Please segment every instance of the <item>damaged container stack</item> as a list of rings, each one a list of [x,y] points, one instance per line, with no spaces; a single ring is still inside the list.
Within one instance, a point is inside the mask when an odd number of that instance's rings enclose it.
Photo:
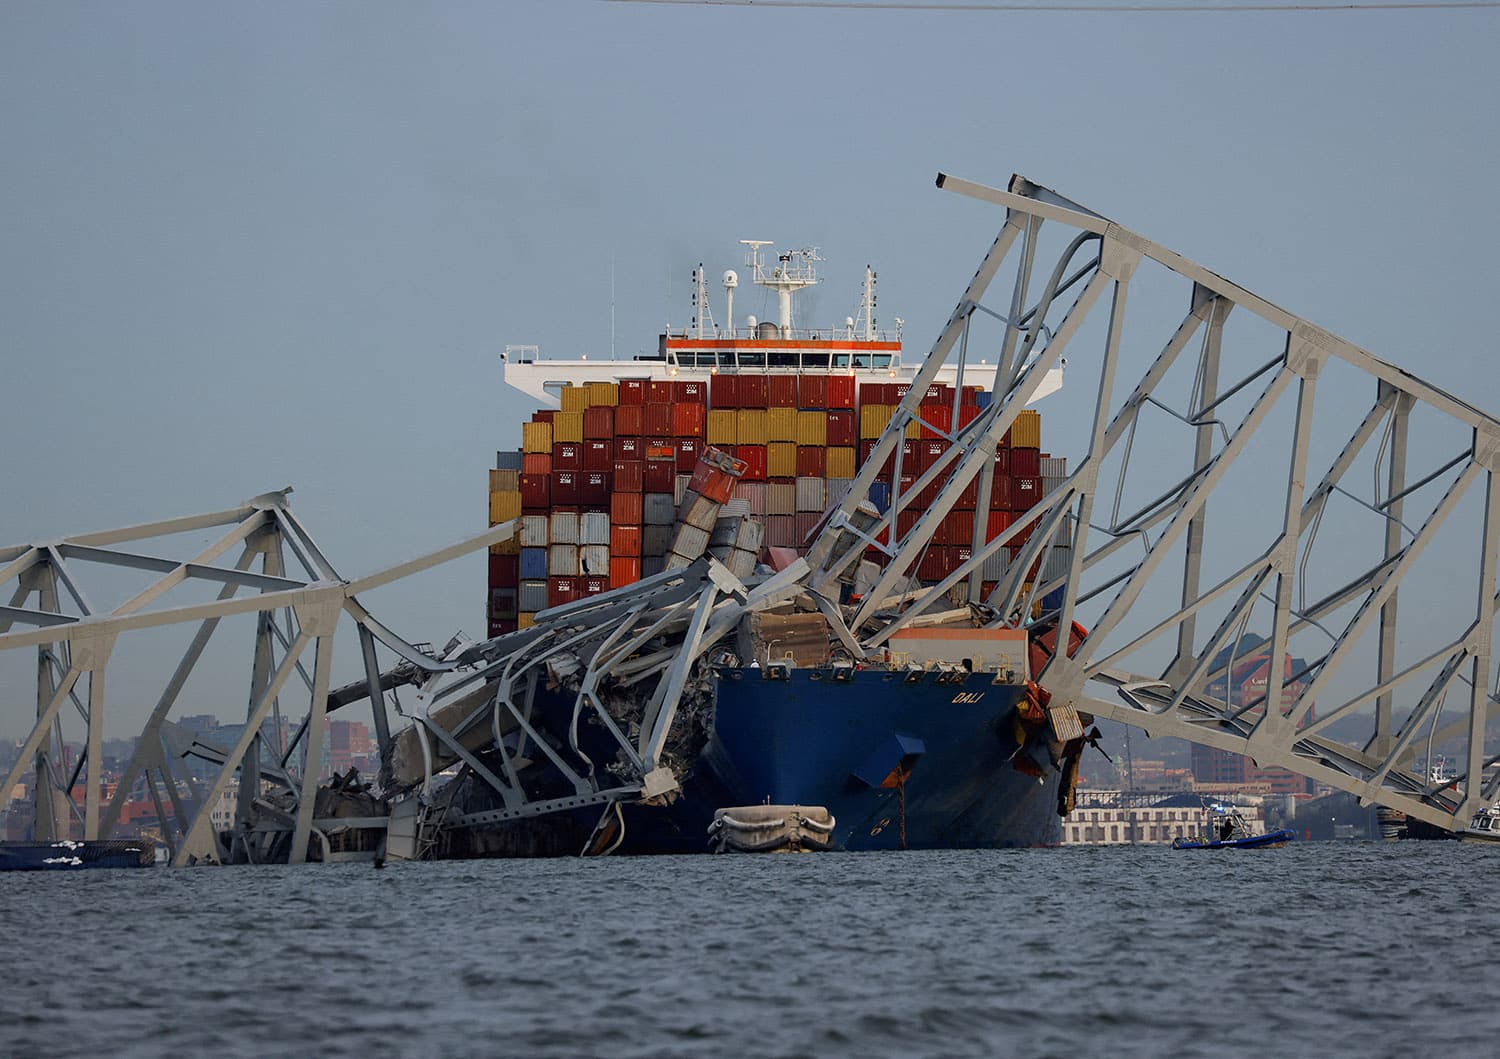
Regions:
[[[490,524],[517,518],[518,536],[490,550],[488,632],[492,636],[527,627],[536,611],[625,585],[711,554],[740,576],[750,576],[766,545],[805,550],[828,507],[844,498],[858,469],[911,387],[907,382],[863,381],[848,372],[703,373],[696,379],[623,379],[562,388],[559,409],[539,411],[524,425],[520,452],[500,452],[490,476]],[[989,540],[1003,532],[1066,475],[1065,461],[1042,454],[1039,413],[1025,409],[997,452],[988,513],[978,514],[978,482],[970,484],[911,573],[926,583],[940,581],[971,556],[976,520],[984,517]],[[990,404],[991,394],[971,385],[956,396],[953,386],[936,384],[927,389],[919,410],[924,423],[909,426],[901,454],[901,490],[908,490],[951,446],[941,435],[972,421]],[[1027,541],[1024,533],[983,567],[982,581],[993,584]],[[940,478],[899,515],[898,531],[908,531],[941,487]],[[869,496],[882,513],[890,505],[895,459],[889,459]],[[1040,575],[1067,569],[1068,540],[1060,538]]]

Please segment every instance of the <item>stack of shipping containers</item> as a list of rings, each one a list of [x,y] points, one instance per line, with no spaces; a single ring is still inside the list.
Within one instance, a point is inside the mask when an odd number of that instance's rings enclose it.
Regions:
[[[760,544],[802,550],[827,508],[844,497],[856,472],[909,389],[906,383],[863,383],[850,374],[716,374],[702,380],[628,380],[564,388],[559,409],[538,411],[523,427],[521,452],[500,452],[490,478],[490,524],[519,518],[519,536],[490,550],[488,635],[493,636],[529,626],[536,611],[625,585],[697,556],[707,547],[725,497],[760,527]],[[991,540],[1065,475],[1065,462],[1040,453],[1040,415],[1023,410],[997,454],[988,525]],[[933,384],[922,398],[921,415],[933,427],[909,427],[902,454],[903,492],[950,446],[941,434],[971,421],[989,404],[989,392],[966,386],[954,417],[954,388]],[[927,583],[941,580],[971,555],[978,489],[972,483],[911,572]],[[985,582],[997,581],[1026,540],[1020,536],[982,570]],[[934,485],[899,515],[898,530],[908,531],[938,488]],[[890,504],[892,460],[870,493],[882,512]],[[1057,547],[1048,563],[1048,576],[1067,562],[1067,548]],[[724,464],[716,454],[699,467],[708,449],[733,458]]]

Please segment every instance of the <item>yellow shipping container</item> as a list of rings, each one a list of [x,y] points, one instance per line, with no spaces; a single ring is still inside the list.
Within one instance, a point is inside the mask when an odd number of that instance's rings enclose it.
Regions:
[[[767,411],[768,437],[769,443],[786,442],[795,442],[797,438],[798,411],[794,408],[786,407],[773,407]]]
[[[492,491],[489,495],[489,521],[492,526],[509,520],[519,518],[521,513],[521,495],[519,491]]]
[[[1041,417],[1038,411],[1031,409],[1023,409],[1018,415],[1009,432],[1012,447],[1027,448],[1041,448]]]
[[[738,409],[737,414],[737,444],[760,445],[768,445],[768,418],[766,409]]]
[[[827,412],[819,409],[818,411],[799,411],[797,423],[797,443],[802,446],[819,447],[826,445]]]
[[[579,443],[583,442],[583,423],[584,415],[582,411],[563,411],[555,414],[552,425],[552,437],[554,444],[566,442]]]
[[[514,536],[506,540],[490,546],[488,553],[498,555],[519,555],[520,549],[519,536]]]
[[[489,488],[491,492],[510,491],[519,491],[519,470],[504,468],[498,468],[489,470]]]
[[[852,447],[831,447],[826,450],[825,465],[825,477],[831,479],[853,479],[856,475],[857,465],[856,450]]]
[[[734,409],[709,410],[707,421],[707,444],[712,445],[738,445],[737,414]]]
[[[860,410],[860,440],[873,440],[879,438],[892,418],[893,412],[893,406],[873,404],[864,404]]]
[[[907,424],[904,435],[905,438],[911,440],[918,440],[921,436],[921,428],[919,423],[915,418]]]
[[[518,631],[533,627],[535,623],[535,612],[519,612],[517,616],[517,629]]]
[[[768,445],[767,466],[767,475],[772,478],[796,478],[797,471],[796,444],[791,442],[773,441]]]
[[[529,454],[551,454],[553,445],[553,423],[542,421],[523,423],[523,452]]]
[[[619,402],[618,397],[619,388],[617,383],[603,382],[589,382],[584,386],[588,406],[617,406]]]
[[[586,388],[581,386],[566,386],[560,391],[561,405],[561,411],[568,412],[582,412],[588,405],[588,400]]]

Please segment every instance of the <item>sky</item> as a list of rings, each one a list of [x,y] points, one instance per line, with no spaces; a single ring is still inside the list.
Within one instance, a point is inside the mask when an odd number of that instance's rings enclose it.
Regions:
[[[1014,171],[1046,184],[1491,411],[1500,411],[1500,375],[1493,371],[1493,249],[1500,235],[1494,9],[1200,14],[829,10],[519,0],[503,3],[0,4],[0,545],[220,508],[290,484],[295,508],[346,578],[364,574],[484,530],[487,472],[497,448],[515,448],[528,404],[502,386],[497,357],[506,344],[536,344],[553,356],[603,356],[618,355],[654,348],[662,324],[686,322],[692,267],[741,268],[738,239],[823,247],[825,283],[807,309],[834,321],[853,314],[865,262],[879,269],[882,316],[903,316],[908,351],[925,352],[1003,220],[1000,210],[933,188],[938,170],[1001,187]],[[483,634],[484,558],[478,552],[370,600],[381,619],[414,641]]]

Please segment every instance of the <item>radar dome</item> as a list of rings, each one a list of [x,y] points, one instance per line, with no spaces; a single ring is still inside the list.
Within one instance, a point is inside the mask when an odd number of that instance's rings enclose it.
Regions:
[[[733,288],[737,286],[738,282],[737,274],[733,269],[723,272],[722,283],[725,288]]]

